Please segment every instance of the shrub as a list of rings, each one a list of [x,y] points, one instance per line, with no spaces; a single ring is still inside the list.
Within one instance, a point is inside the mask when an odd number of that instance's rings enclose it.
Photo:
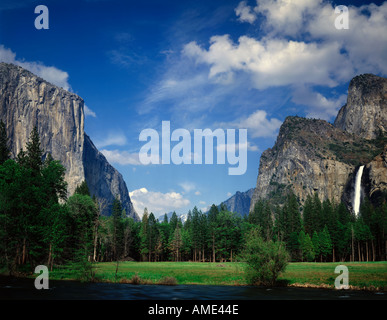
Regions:
[[[131,280],[131,284],[137,285],[141,284],[142,280],[140,276],[139,276],[137,272],[136,271],[135,275],[132,276]]]
[[[246,262],[246,266],[245,275],[249,284],[256,285],[272,286],[276,284],[276,281],[280,273],[284,271],[288,263],[290,257],[288,252],[286,251],[284,243],[280,242],[268,241],[264,241],[260,234],[260,228],[253,228],[247,235],[245,247],[240,258]]]
[[[163,285],[177,285],[177,281],[176,278],[169,276],[165,277],[164,277],[159,280],[158,284]]]

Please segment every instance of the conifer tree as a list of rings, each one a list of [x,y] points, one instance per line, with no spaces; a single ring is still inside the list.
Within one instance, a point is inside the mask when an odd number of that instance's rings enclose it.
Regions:
[[[91,196],[89,189],[89,188],[86,181],[84,179],[81,184],[77,186],[74,192],[75,193],[85,195]]]
[[[6,132],[6,128],[4,123],[1,119],[0,124],[0,165],[1,165],[7,160],[10,158],[10,151],[8,143],[7,133]]]
[[[303,220],[305,232],[310,235],[311,235],[315,232],[314,225],[313,219],[314,221],[313,212],[313,202],[312,197],[308,194],[305,202],[303,208]]]
[[[122,213],[122,206],[120,201],[117,196],[114,198],[112,206],[113,229],[113,245],[114,259],[118,261],[121,257],[123,252],[123,234]]]
[[[27,165],[32,171],[33,176],[38,176],[42,167],[43,163],[42,159],[43,157],[43,152],[41,148],[40,140],[38,130],[36,125],[31,132],[29,139],[27,143],[26,151],[27,161]]]
[[[149,217],[147,208],[144,208],[144,213],[142,217],[141,223],[141,227],[139,235],[140,239],[140,253],[143,261],[144,260],[147,255],[149,260],[149,246],[148,248],[149,241],[148,236],[149,238],[149,233],[148,231],[149,227],[149,223],[148,219]]]

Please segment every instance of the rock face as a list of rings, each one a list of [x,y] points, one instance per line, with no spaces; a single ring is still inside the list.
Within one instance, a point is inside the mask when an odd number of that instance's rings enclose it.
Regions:
[[[10,64],[0,63],[0,117],[6,125],[8,135],[11,145],[12,158],[16,156],[22,148],[26,148],[30,133],[35,125],[38,127],[42,148],[47,156],[49,152],[55,160],[59,160],[66,168],[65,178],[68,184],[68,195],[72,194],[77,186],[84,180],[88,183],[91,193],[104,202],[105,206],[102,214],[109,215],[111,202],[115,195],[119,197],[128,216],[139,219],[130,200],[126,185],[120,174],[109,164],[104,156],[100,154],[84,131],[84,100],[76,95],[49,83],[20,67]]]
[[[140,220],[136,212],[130,199],[126,184],[125,183],[122,176],[115,168],[110,165],[103,154],[97,150],[90,138],[85,133],[84,143],[83,160],[85,165],[84,168],[85,178],[88,184],[91,194],[99,195],[103,195],[102,199],[104,199],[103,207],[106,214],[111,209],[110,206],[117,194],[127,215],[134,217],[136,220]]]
[[[245,192],[241,192],[237,191],[234,195],[227,200],[221,203],[226,205],[226,206],[229,211],[238,213],[243,216],[248,215],[249,213],[250,206],[251,200],[252,197],[254,192],[254,188],[251,188]]]
[[[366,165],[364,181],[367,185],[367,197],[375,190],[382,191],[387,189],[387,178],[384,146],[386,142],[386,130],[387,126],[386,115],[386,79],[370,75],[364,75],[354,78],[351,82],[347,103],[340,111],[334,125],[322,120],[288,117],[282,125],[274,147],[263,152],[261,156],[256,188],[251,200],[250,211],[254,208],[255,203],[260,199],[270,199],[276,203],[281,203],[288,192],[294,191],[302,205],[308,196],[317,192],[321,200],[328,199],[338,202],[344,201],[350,209],[353,190],[352,186],[357,169],[361,165]]]
[[[347,132],[352,133],[362,138],[369,139],[375,139],[381,133],[386,135],[387,129],[387,79],[370,74],[366,74],[357,76],[351,80],[348,91],[348,95],[347,104],[341,108],[334,123],[335,126]]]
[[[374,158],[371,162],[367,164],[365,168],[366,172],[364,184],[369,187],[366,191],[370,198],[377,198],[381,192],[387,190],[387,146],[385,146],[383,152],[379,155]]]

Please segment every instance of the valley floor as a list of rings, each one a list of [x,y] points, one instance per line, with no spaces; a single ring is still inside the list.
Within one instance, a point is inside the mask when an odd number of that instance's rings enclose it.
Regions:
[[[100,282],[110,282],[144,284],[156,284],[173,285],[177,284],[192,285],[220,285],[243,286],[248,285],[244,277],[244,263],[175,262],[119,262],[117,267],[117,262],[94,263],[95,281]],[[336,266],[343,265],[348,268],[350,289],[371,290],[387,291],[387,261],[382,262],[351,262],[329,263],[290,263],[283,274],[279,278],[279,285],[303,287],[334,288],[335,279],[340,275],[335,273]],[[69,265],[53,270],[50,274],[50,280],[76,280],[76,275]]]

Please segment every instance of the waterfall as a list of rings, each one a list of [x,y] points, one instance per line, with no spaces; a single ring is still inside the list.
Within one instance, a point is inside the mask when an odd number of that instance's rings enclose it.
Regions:
[[[360,207],[361,197],[361,181],[364,165],[362,166],[360,166],[356,175],[355,187],[354,204],[354,211],[356,216],[358,215]]]

